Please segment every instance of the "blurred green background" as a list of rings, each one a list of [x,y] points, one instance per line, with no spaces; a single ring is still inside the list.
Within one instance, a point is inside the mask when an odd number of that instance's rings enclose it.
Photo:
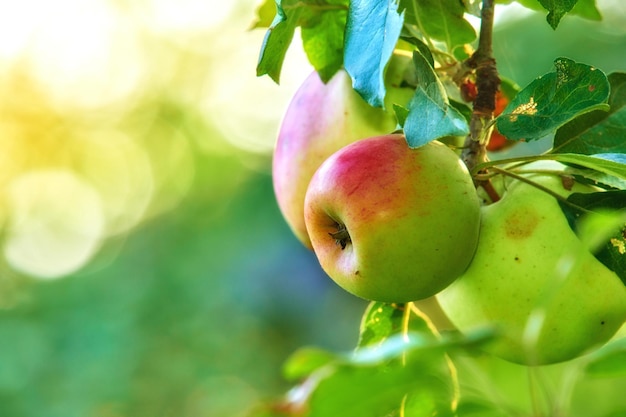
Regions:
[[[252,0],[221,2],[214,0],[64,0],[0,2],[0,221],[2,228],[0,267],[0,417],[75,417],[244,416],[258,402],[280,394],[288,387],[279,374],[282,362],[298,347],[311,344],[346,351],[356,342],[360,316],[367,303],[341,291],[320,271],[315,257],[295,240],[282,219],[274,199],[270,175],[271,153],[280,119],[290,97],[310,70],[297,41],[289,52],[280,87],[255,75],[256,60],[264,32],[250,29],[256,5]],[[607,72],[626,68],[626,6],[618,1],[597,1],[605,20],[599,23],[568,16],[554,33],[542,16],[515,7],[503,12],[495,36],[495,51],[502,74],[523,85],[551,69],[554,58],[564,56],[593,65]]]

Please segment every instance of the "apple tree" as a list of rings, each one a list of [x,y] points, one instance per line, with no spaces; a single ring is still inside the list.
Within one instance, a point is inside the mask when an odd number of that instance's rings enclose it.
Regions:
[[[626,401],[618,388],[626,382],[626,289],[626,72],[607,73],[590,63],[555,55],[551,71],[520,87],[514,79],[501,78],[493,48],[495,13],[512,0],[266,0],[258,9],[257,27],[267,27],[256,72],[279,82],[282,66],[297,29],[313,71],[293,97],[279,130],[273,161],[273,182],[278,205],[298,240],[314,252],[326,274],[343,289],[370,302],[362,318],[357,346],[350,352],[333,352],[311,347],[302,348],[285,361],[284,375],[294,386],[284,397],[259,406],[255,416],[348,417],[471,416],[626,416]],[[594,20],[602,15],[594,0],[516,0],[521,5],[546,15],[547,24],[556,31],[567,13]],[[532,145],[547,142],[545,151]]]

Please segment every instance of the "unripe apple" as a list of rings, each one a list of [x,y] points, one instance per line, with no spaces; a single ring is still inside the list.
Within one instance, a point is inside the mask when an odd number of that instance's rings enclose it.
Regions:
[[[597,260],[571,229],[555,197],[533,186],[520,181],[516,181],[508,186],[501,200],[482,208],[482,217],[478,247],[469,268],[454,283],[437,295],[442,308],[456,327],[462,332],[485,326],[495,326],[501,333],[494,343],[487,346],[485,350],[499,357],[517,363],[535,365],[555,363],[572,359],[609,340],[626,320],[626,288],[617,275]],[[590,192],[595,190],[577,183],[572,190],[566,189],[558,175],[535,174],[527,177],[565,197],[572,192]]]
[[[451,149],[436,141],[415,149],[410,149],[403,134],[392,134],[362,140],[346,146],[331,156],[321,165],[310,182],[305,200],[305,214],[306,226],[315,252],[323,269],[340,286],[349,292],[364,299],[386,302],[405,302],[423,299],[433,295],[448,285],[465,270],[473,256],[477,242],[480,217],[479,201],[471,178],[465,166]]]
[[[286,221],[299,240],[306,246],[312,248],[305,226],[303,210],[305,193],[310,180],[316,170],[328,156],[348,144],[367,137],[390,133],[396,128],[397,123],[391,104],[407,105],[415,90],[408,88],[401,88],[399,84],[404,68],[411,63],[411,58],[393,55],[388,68],[386,80],[387,94],[385,100],[385,109],[372,107],[353,90],[350,78],[344,70],[340,70],[326,85],[314,71],[304,82],[295,94],[285,113],[279,132],[273,158],[273,181],[275,193],[279,207]]]

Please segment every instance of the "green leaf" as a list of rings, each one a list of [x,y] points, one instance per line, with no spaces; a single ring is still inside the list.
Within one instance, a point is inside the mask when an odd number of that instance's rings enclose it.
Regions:
[[[368,306],[362,318],[359,339],[357,347],[363,347],[371,345],[379,344],[390,336],[398,333],[402,330],[405,313],[406,305],[400,305],[377,302],[371,302]]]
[[[308,0],[276,0],[276,15],[269,28],[262,44],[257,69],[257,76],[268,75],[278,84],[282,67],[287,50],[292,42],[296,27],[302,27],[303,46],[310,62],[318,72],[321,79],[325,82],[331,78],[341,66],[343,62],[343,35],[349,0],[328,0],[324,1]]]
[[[426,58],[418,51],[414,51],[413,58],[418,75],[418,86],[413,97],[408,106],[409,112],[404,123],[404,130],[407,141],[411,147],[415,148],[437,139],[448,136],[465,136],[470,132],[466,119],[457,109],[450,105],[444,87]]]
[[[434,58],[430,49],[423,41],[419,39],[414,36],[403,27],[400,38],[405,41],[415,46],[417,49],[425,58],[433,68],[435,64]]]
[[[409,110],[405,107],[394,103],[393,106],[394,113],[398,122],[398,125],[402,128],[404,125],[408,116]]]
[[[265,0],[257,7],[256,12],[256,20],[252,24],[250,29],[261,28],[268,28],[272,24],[274,16],[276,15],[276,0]]]
[[[308,404],[311,412],[310,417],[344,416],[349,417],[378,417],[399,411],[404,397],[422,400],[416,403],[411,402],[406,405],[425,411],[422,415],[450,415],[453,395],[450,372],[445,357],[445,344],[432,339],[426,341],[421,335],[411,334],[405,335],[395,334],[376,347],[368,347],[357,350],[351,361],[338,366],[334,372],[321,380],[312,395]]]
[[[626,376],[626,338],[621,338],[612,341],[596,351],[590,354],[590,359],[585,368],[586,375],[596,377],[622,377]]]
[[[291,355],[283,367],[283,375],[289,380],[296,380],[307,376],[324,366],[336,360],[337,360],[337,355],[321,349],[313,347],[309,347],[305,348],[301,348]]]
[[[379,327],[375,343],[359,348],[351,354],[334,354],[310,348],[296,355],[292,367],[294,376],[302,376],[308,369],[313,371],[306,380],[290,391],[286,401],[278,404],[279,409],[291,411],[295,416],[307,409],[306,417],[326,417],[330,416],[361,417],[397,416],[403,404],[406,416],[436,415],[443,417],[452,417],[452,402],[455,397],[452,377],[453,371],[450,367],[446,353],[453,350],[471,349],[492,339],[493,332],[477,332],[464,336],[456,332],[441,338],[432,337],[430,333],[417,332],[395,333],[386,337],[387,331],[398,330],[399,315],[392,304],[371,303],[365,314],[362,327],[377,328],[376,318],[388,322]],[[416,319],[413,314],[411,322]]]
[[[449,104],[459,112],[465,119],[468,124],[470,122],[472,114],[472,110],[466,103],[450,99]]]
[[[302,24],[301,32],[304,49],[309,61],[317,71],[324,83],[330,80],[335,73],[343,66],[343,55],[344,33],[346,25],[347,13],[345,9],[335,9],[331,8],[327,10],[323,9],[317,12],[312,14],[310,18]],[[341,3],[349,3],[345,1]]]
[[[596,5],[596,0],[578,0],[573,8],[569,12],[569,14],[579,16],[591,20],[599,21],[602,17]],[[518,3],[532,10],[538,11],[545,10],[544,6],[537,0],[517,0]],[[507,3],[506,1],[501,3]]]
[[[406,14],[405,23],[414,27],[429,37],[443,42],[446,44],[448,51],[453,51],[457,46],[473,42],[476,38],[476,33],[472,25],[464,18],[465,8],[462,2],[457,0],[400,0],[400,10],[404,10]]]
[[[594,254],[596,258],[608,268],[616,273],[626,285],[626,240],[624,226],[626,222],[626,190],[592,193],[573,193],[566,199],[570,204],[558,201],[571,227]]]
[[[357,368],[346,366],[340,367],[330,376],[321,381],[311,396],[308,405],[310,412],[307,417],[326,417],[331,416],[354,417],[379,417],[397,414],[407,393],[419,393],[430,400],[430,412],[421,415],[450,415],[451,411],[452,396],[450,392],[449,384],[445,383],[442,375],[433,375],[432,367],[441,357],[425,350],[421,366],[402,367],[399,363],[393,366],[383,367],[363,367]]]
[[[509,139],[531,141],[547,136],[569,121],[580,115],[597,109],[608,110],[607,102],[610,89],[608,81],[603,72],[590,66],[578,63],[566,58],[560,58],[555,61],[556,71],[538,78],[520,91],[496,120],[498,130]]]
[[[430,338],[435,337],[424,319],[406,310],[409,306],[406,304],[393,304],[378,302],[371,302],[368,306],[362,318],[360,328],[360,332],[357,350],[369,346],[377,346],[384,342],[392,336],[403,333],[410,332],[416,334],[423,334]]]
[[[611,153],[626,153],[626,107],[626,73],[613,73],[608,76],[611,91],[608,101],[610,108],[608,112],[597,110],[578,117],[558,129],[554,139],[554,146],[551,152],[558,153],[577,153],[586,154]]]
[[[555,160],[567,164],[572,164],[587,168],[622,179],[626,179],[626,164],[619,161],[620,158],[614,155],[599,154],[599,155],[566,154],[565,154],[546,154],[536,159],[546,159]]]
[[[376,107],[383,107],[385,94],[384,75],[384,69],[392,54],[400,35],[403,23],[403,16],[398,11],[397,0],[352,0],[350,4],[347,20],[345,36],[344,57],[344,67],[353,80],[353,87],[367,102]]]
[[[546,19],[552,28],[556,29],[562,17],[567,13],[574,7],[578,0],[539,0],[542,6],[549,12]]]
[[[276,15],[269,28],[262,43],[259,59],[257,66],[257,76],[268,75],[277,83],[279,83],[281,69],[287,51],[291,43],[302,12],[302,8],[297,8],[288,17],[283,9],[281,0],[276,0],[276,6],[277,10]]]

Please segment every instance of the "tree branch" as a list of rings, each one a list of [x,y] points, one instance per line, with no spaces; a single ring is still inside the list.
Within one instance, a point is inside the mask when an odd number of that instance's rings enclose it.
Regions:
[[[473,111],[470,123],[470,133],[466,139],[462,158],[470,171],[477,165],[487,161],[486,146],[493,128],[493,114],[495,109],[496,93],[499,89],[500,82],[492,49],[494,17],[494,0],[483,0],[481,12],[481,22],[478,47],[474,54],[466,61],[469,67],[475,70],[476,76],[477,95],[473,105]]]

